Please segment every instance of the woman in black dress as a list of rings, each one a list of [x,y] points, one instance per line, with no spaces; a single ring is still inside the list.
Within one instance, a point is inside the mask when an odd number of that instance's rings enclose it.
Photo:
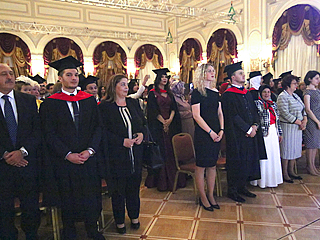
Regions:
[[[106,100],[103,100],[99,106],[104,127],[105,135],[107,138],[107,145],[109,159],[108,166],[109,166],[108,187],[111,194],[113,214],[116,223],[117,231],[122,234],[126,232],[126,228],[124,223],[125,219],[125,206],[127,209],[129,218],[131,219],[131,228],[138,229],[140,226],[139,220],[140,200],[139,196],[141,179],[143,146],[141,145],[145,130],[145,119],[136,99],[127,98],[128,88],[128,79],[123,75],[118,74],[112,77],[106,91]]]
[[[213,194],[215,184],[216,170],[216,161],[217,163],[220,148],[220,144],[223,134],[224,122],[221,104],[219,100],[219,93],[215,86],[216,82],[215,71],[212,65],[208,64],[203,64],[197,68],[193,82],[195,89],[192,94],[191,100],[193,117],[196,122],[195,130],[194,143],[196,154],[196,181],[200,196],[200,203],[204,208],[204,209],[212,212],[214,208],[219,209],[219,205],[215,201]],[[206,195],[205,188],[205,182],[204,180],[205,170],[206,172],[208,195]]]

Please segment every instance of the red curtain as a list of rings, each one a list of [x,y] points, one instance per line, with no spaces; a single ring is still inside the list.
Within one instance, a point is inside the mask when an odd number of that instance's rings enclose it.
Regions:
[[[153,65],[157,68],[159,68],[163,66],[163,57],[159,49],[155,46],[151,44],[145,44],[138,48],[135,54],[134,60],[136,68],[137,68],[136,75],[136,77],[139,73],[140,68],[142,69],[145,67],[146,61],[152,61]]]
[[[234,58],[237,58],[237,41],[235,36],[231,30],[227,29],[219,29],[214,32],[209,40],[207,47],[207,52],[208,62],[212,63],[216,71],[217,83],[222,82],[224,78],[224,67],[232,63]]]
[[[125,51],[116,43],[111,41],[107,41],[100,44],[95,48],[93,56],[93,60],[95,69],[95,74],[100,78],[98,85],[101,86],[101,85],[106,86],[109,79],[112,75],[121,73],[126,75],[127,57]]]
[[[202,58],[202,49],[201,45],[197,40],[193,38],[188,38],[190,39],[185,40],[182,45],[180,49],[179,57],[180,65],[180,76],[181,80],[187,83],[193,82],[192,81],[194,73],[194,72],[200,62],[201,62]]]
[[[272,42],[273,60],[277,60],[277,53],[278,49],[282,50],[286,48],[290,41],[292,35],[302,35],[306,44],[309,45],[318,44],[318,49],[317,53],[320,57],[320,12],[316,9],[309,5],[305,4],[301,4],[292,7],[286,10],[278,20],[275,25],[272,37]]]
[[[15,35],[7,33],[0,33],[0,60],[3,64],[3,62],[7,63],[6,57],[9,57],[13,61],[8,63],[13,69],[16,77],[23,75],[28,76],[26,75],[31,74],[31,54],[29,49],[25,42]]]

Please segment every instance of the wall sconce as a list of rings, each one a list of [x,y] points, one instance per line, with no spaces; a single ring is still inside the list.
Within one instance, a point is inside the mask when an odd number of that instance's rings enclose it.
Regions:
[[[262,64],[263,67],[267,69],[268,68],[270,67],[270,61],[271,63],[270,58],[266,58],[268,59],[262,59],[260,60]]]

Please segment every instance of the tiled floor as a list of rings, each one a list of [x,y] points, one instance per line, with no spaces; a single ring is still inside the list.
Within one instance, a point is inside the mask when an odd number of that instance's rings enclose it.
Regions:
[[[215,198],[222,209],[211,212],[206,211],[195,203],[192,179],[189,180],[186,188],[180,189],[174,194],[170,192],[159,192],[155,189],[148,189],[141,186],[141,213],[140,218],[141,226],[140,230],[131,230],[128,226],[126,235],[119,235],[116,231],[113,219],[110,199],[105,196],[103,202],[103,206],[106,225],[104,231],[105,239],[116,240],[135,239],[160,240],[164,239],[171,240],[187,240],[191,239],[204,240],[224,239],[241,240],[255,240],[278,239],[287,234],[298,229],[320,217],[320,177],[312,176],[305,174],[300,174],[304,179],[300,181],[296,180],[293,184],[285,183],[276,188],[261,189],[257,187],[250,187],[251,191],[258,195],[253,199],[247,198],[245,204],[238,204],[224,196]],[[306,227],[283,239],[313,240],[320,239],[320,221]],[[52,239],[52,234],[50,226],[40,228],[41,239]],[[83,225],[79,225],[79,239],[86,239],[83,229]],[[226,194],[225,172],[222,178],[223,195]],[[299,173],[304,173],[304,163],[300,162]],[[125,224],[130,225],[128,216]]]

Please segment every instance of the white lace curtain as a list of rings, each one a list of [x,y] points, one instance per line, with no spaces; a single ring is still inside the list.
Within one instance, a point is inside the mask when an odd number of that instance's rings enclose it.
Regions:
[[[156,74],[151,70],[156,69],[151,61],[147,61],[147,62],[144,69],[140,69],[139,72],[138,78],[140,79],[140,85],[143,80],[145,76],[145,75],[149,74],[150,76],[150,77],[146,85],[149,86],[147,85],[153,84],[156,76]]]
[[[320,71],[320,59],[317,55],[317,45],[308,46],[304,41],[302,35],[296,36],[292,35],[290,42],[287,48],[283,50],[278,50],[278,58],[275,62],[275,79],[282,73],[286,71],[293,70],[292,74],[301,77],[303,80],[306,74],[310,70],[315,70]]]

